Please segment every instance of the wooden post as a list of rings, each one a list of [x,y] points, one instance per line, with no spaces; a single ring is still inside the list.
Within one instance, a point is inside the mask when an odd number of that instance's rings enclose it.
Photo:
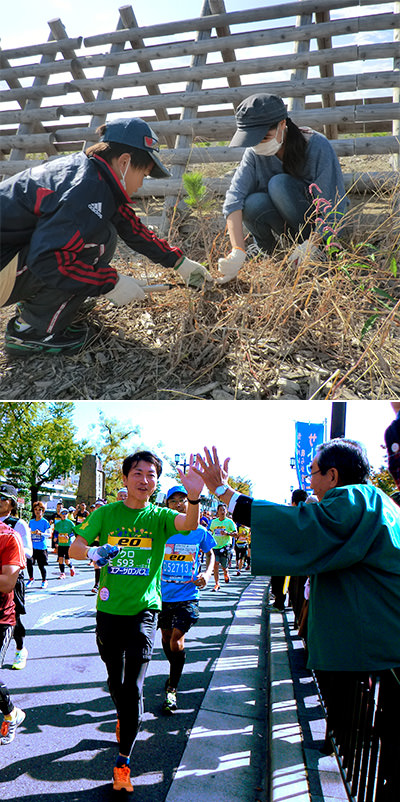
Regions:
[[[323,108],[334,108],[336,104],[335,96],[335,92],[322,93],[322,104]],[[321,78],[334,76],[334,65],[331,61],[330,63],[321,63],[319,66],[320,74]],[[317,37],[317,44],[319,49],[323,50],[332,48],[332,36]],[[324,130],[325,136],[329,139],[338,139],[338,126],[334,124],[332,125],[325,125]],[[329,9],[315,13],[316,23],[329,22],[330,18],[330,14]]]
[[[27,150],[22,148],[12,148],[10,155],[10,159],[25,159]],[[34,129],[34,124],[25,122],[20,124],[18,131],[20,135],[32,133]],[[24,106],[24,110],[36,109],[40,108],[42,101],[40,97],[39,99],[28,100]],[[49,76],[38,76],[34,79],[33,86],[35,87],[39,87],[47,84]],[[56,50],[51,53],[42,56],[41,63],[47,63],[55,61]],[[54,145],[49,145],[45,149],[48,155],[58,153]],[[48,38],[48,41],[55,41],[58,37],[51,31]]]
[[[135,15],[131,6],[124,6],[119,9],[121,18],[126,28],[138,28],[138,24]],[[134,49],[145,47],[144,40],[139,33],[129,37],[130,46]],[[139,68],[140,72],[152,72],[153,68],[150,60],[146,58],[136,60]],[[149,84],[145,87],[150,96],[162,95],[158,84]],[[169,121],[169,116],[165,108],[157,108],[156,113],[157,120]],[[165,139],[168,147],[173,147],[174,139],[166,135]]]
[[[95,131],[101,125],[105,123],[107,117],[107,113],[105,110],[103,113],[95,112],[90,123],[90,127]],[[103,79],[114,78],[118,73],[120,63],[118,60],[113,64],[106,65],[104,70]],[[97,94],[96,101],[106,101],[112,98],[113,88],[100,88]],[[110,49],[110,54],[112,55],[117,54],[123,51],[125,46],[125,41],[120,42],[113,42]],[[89,136],[85,143],[85,149],[89,145],[98,141],[98,137],[94,134]],[[126,27],[122,19],[121,12],[117,24],[117,31],[123,29]]]
[[[169,220],[168,213],[177,202],[177,196],[170,196],[165,202],[161,219],[160,228],[160,232],[165,235],[168,233],[169,225]],[[189,147],[193,140],[193,132],[189,134],[181,134],[177,136],[175,147],[176,149]],[[171,171],[173,179],[181,179],[185,171],[186,162],[182,160],[182,163],[176,164]],[[197,107],[186,107],[181,114],[180,119],[185,121],[194,119],[197,115]],[[201,89],[202,81],[190,81],[186,88],[186,92],[190,93]],[[192,66],[195,67],[206,62],[207,58],[207,53],[194,56],[192,60]],[[201,41],[211,37],[211,27],[210,29],[201,31],[197,34],[196,41]],[[209,15],[210,11],[209,0],[203,0],[203,5],[201,11],[201,16]]]
[[[288,111],[297,111],[305,108],[305,94],[301,97],[290,97],[288,100]],[[310,49],[310,38],[302,41],[296,41],[294,44],[294,53],[299,55],[308,52]],[[306,80],[308,73],[308,66],[295,68],[291,76],[291,80],[295,81],[300,80]],[[306,26],[312,24],[312,13],[310,14],[302,14],[296,18],[296,27]]]
[[[224,14],[226,11],[224,0],[209,0],[210,10],[211,14]],[[231,63],[236,61],[235,51],[230,48],[225,48],[220,51],[224,63]],[[237,87],[241,86],[241,80],[240,75],[228,75],[227,79],[229,87]],[[218,37],[225,37],[230,35],[230,29],[228,24],[223,26],[216,26],[216,32]]]

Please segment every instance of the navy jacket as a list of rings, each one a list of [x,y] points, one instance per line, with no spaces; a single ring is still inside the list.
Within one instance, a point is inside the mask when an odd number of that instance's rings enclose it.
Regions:
[[[99,242],[104,242],[104,227],[109,223],[114,225],[119,235],[133,250],[166,267],[174,266],[182,254],[181,249],[172,247],[144,226],[131,207],[132,200],[126,193],[113,169],[99,156],[88,157],[82,152],[56,159],[24,171],[0,183],[0,271],[24,247],[29,245],[26,263],[29,270],[48,286],[87,296],[97,296],[108,292],[115,286],[117,275],[116,269],[108,265],[98,266],[97,261],[101,253]]]

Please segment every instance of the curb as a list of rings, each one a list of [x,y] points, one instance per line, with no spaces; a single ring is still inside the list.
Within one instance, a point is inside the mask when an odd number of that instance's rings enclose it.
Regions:
[[[192,729],[179,766],[169,789],[165,802],[191,802],[199,797],[199,787],[202,795],[211,802],[267,802],[266,756],[267,734],[267,622],[268,580],[264,577],[256,577],[242,594],[220,655],[212,666],[212,677]]]

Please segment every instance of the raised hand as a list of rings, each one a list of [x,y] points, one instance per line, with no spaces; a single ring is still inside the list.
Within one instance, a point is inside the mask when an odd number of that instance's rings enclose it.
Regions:
[[[200,496],[204,486],[204,480],[203,480],[200,472],[196,470],[197,460],[192,453],[190,457],[188,470],[186,474],[179,469],[177,469],[182,484],[187,491],[189,498],[196,499]]]
[[[218,455],[216,447],[212,446],[212,457],[209,449],[205,446],[204,451],[205,455],[204,459],[199,453],[197,456],[197,461],[201,469],[194,467],[194,471],[201,476],[209,491],[214,493],[217,487],[221,485],[227,484],[228,476],[228,467],[230,459],[229,457],[225,459],[223,465],[221,465]]]

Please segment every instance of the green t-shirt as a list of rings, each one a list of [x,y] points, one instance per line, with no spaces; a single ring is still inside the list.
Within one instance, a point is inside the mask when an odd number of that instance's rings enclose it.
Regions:
[[[72,538],[75,534],[75,530],[73,522],[67,519],[64,520],[60,519],[56,519],[54,527],[54,533],[57,533],[58,537],[57,538],[58,545],[68,547],[71,543]]]
[[[225,518],[221,521],[218,517],[211,521],[209,529],[211,533],[214,537],[216,542],[216,550],[220,549],[232,543],[232,539],[231,534],[236,534],[236,526],[232,519],[228,517]]]
[[[101,569],[97,606],[99,611],[117,615],[135,615],[145,609],[161,610],[161,571],[166,541],[177,532],[174,521],[178,512],[165,508],[161,508],[150,503],[143,509],[130,509],[122,500],[99,508],[81,524],[75,527],[75,533],[82,536],[90,545],[97,539],[102,546],[107,543],[121,546],[119,554],[107,565]]]

